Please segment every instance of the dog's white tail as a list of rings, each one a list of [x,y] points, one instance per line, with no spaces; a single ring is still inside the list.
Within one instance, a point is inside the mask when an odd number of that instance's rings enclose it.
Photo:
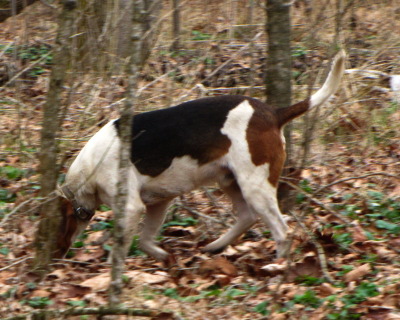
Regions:
[[[321,88],[317,92],[311,96],[309,109],[316,107],[321,105],[329,99],[331,95],[335,93],[339,86],[343,75],[345,70],[345,59],[346,55],[343,49],[335,56],[332,67],[325,82]]]
[[[321,88],[314,94],[310,98],[295,104],[288,107],[277,109],[277,113],[278,125],[281,127],[288,122],[304,113],[310,109],[321,105],[329,99],[331,95],[335,93],[339,86],[343,75],[345,70],[345,61],[346,55],[343,49],[335,57],[331,69],[325,82]]]

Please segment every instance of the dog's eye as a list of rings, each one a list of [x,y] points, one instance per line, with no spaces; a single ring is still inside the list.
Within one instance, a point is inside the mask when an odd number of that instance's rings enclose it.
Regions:
[[[87,210],[82,207],[79,207],[75,209],[75,214],[79,219],[83,220],[87,220],[91,218],[92,217],[92,213],[91,212]]]

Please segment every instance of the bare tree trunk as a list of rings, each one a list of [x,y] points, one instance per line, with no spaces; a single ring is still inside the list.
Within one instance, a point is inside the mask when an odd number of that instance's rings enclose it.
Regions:
[[[141,57],[142,61],[142,65],[146,61],[150,54],[158,38],[159,32],[161,25],[159,22],[159,19],[162,7],[162,0],[144,0],[144,15],[143,32],[142,55]]]
[[[267,103],[276,107],[285,107],[291,105],[291,47],[290,43],[291,37],[290,0],[266,0],[267,22],[266,27],[268,38],[268,51],[266,83]],[[291,143],[291,125],[289,124],[285,127],[286,149],[287,155],[286,166],[291,163],[292,150]],[[280,188],[280,192],[277,193],[280,200],[288,198],[290,191],[286,188]],[[283,174],[285,175],[288,173],[284,171]]]
[[[125,102],[120,118],[119,135],[121,142],[120,148],[119,173],[118,171],[119,178],[117,188],[117,196],[115,200],[115,209],[114,244],[112,254],[112,261],[111,282],[109,290],[109,302],[110,306],[115,307],[119,304],[123,285],[122,278],[124,267],[124,262],[126,253],[125,249],[129,244],[124,242],[133,240],[124,238],[125,224],[125,212],[127,205],[129,171],[131,167],[132,139],[132,130],[134,107],[137,103],[137,89],[140,72],[154,44],[157,27],[156,23],[161,7],[161,0],[134,0],[132,4],[132,31],[130,35],[130,61],[127,72],[128,76],[128,84]],[[135,226],[130,226],[137,230],[139,221],[139,217],[137,217]]]
[[[119,23],[117,24],[117,28],[115,31],[115,36],[118,40],[117,49],[117,56],[123,58],[129,57],[131,53],[131,43],[129,40],[132,33],[132,24],[133,4],[131,0],[118,0],[119,8],[119,15],[113,18],[119,20]]]
[[[173,37],[172,50],[177,52],[180,48],[180,36],[181,30],[180,11],[180,1],[178,0],[173,0],[173,22],[172,20],[173,28]]]
[[[143,18],[142,13],[144,9],[144,4],[143,0],[133,0],[131,43],[130,42],[131,52],[131,58],[128,71],[128,85],[125,102],[120,118],[119,135],[121,143],[120,148],[119,173],[119,178],[117,188],[117,196],[115,200],[115,211],[114,242],[112,254],[112,262],[111,281],[109,293],[109,302],[110,306],[115,307],[119,304],[123,285],[122,279],[122,275],[124,267],[126,240],[124,237],[125,223],[125,211],[127,202],[129,169],[131,168],[131,137],[134,107],[136,103],[137,95],[138,76],[143,63],[142,55],[143,33]]]
[[[252,25],[253,24],[255,7],[255,0],[249,0],[249,3],[247,5],[247,11],[248,9],[246,23],[250,25]]]
[[[8,18],[14,15],[19,13],[26,7],[32,4],[38,0],[0,0],[0,22],[4,21]]]
[[[63,0],[63,9],[59,19],[59,27],[56,41],[53,61],[54,63],[51,74],[47,100],[43,110],[43,119],[41,135],[40,167],[41,177],[41,196],[44,198],[50,197],[52,193],[56,188],[58,173],[57,157],[58,149],[56,138],[61,124],[60,114],[61,104],[61,96],[68,66],[70,59],[70,37],[72,33],[76,4],[76,0]],[[41,219],[35,240],[36,254],[33,265],[33,270],[42,275],[49,270],[49,266],[56,244],[56,234],[60,226],[61,216],[59,210],[59,203],[57,197],[52,197],[43,203],[40,210],[41,215]]]
[[[132,27],[133,2],[130,0],[111,0],[95,1],[83,0],[79,2],[81,15],[78,24],[78,28],[77,47],[79,60],[82,70],[95,70],[106,75],[119,73],[120,67],[125,67],[126,61],[130,54],[130,46]],[[143,60],[149,55],[158,37],[160,24],[153,23],[159,18],[162,7],[162,0],[144,0],[144,6],[141,13],[144,20],[143,26],[144,34],[143,33],[144,40],[142,46]]]
[[[291,36],[290,11],[290,6],[287,0],[267,0],[267,22],[268,46],[267,72],[266,83],[267,103],[277,107],[285,107],[291,105],[291,48],[290,44]],[[290,137],[289,130],[287,130],[287,146],[288,156],[290,156]]]
[[[341,32],[343,28],[344,12],[344,7],[343,0],[337,0],[336,5],[335,29],[335,34],[333,42],[333,49],[332,56],[336,53],[338,46],[340,43],[340,37],[342,32]]]

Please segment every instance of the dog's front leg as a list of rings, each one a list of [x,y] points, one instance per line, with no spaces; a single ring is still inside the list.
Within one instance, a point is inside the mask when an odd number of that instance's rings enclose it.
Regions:
[[[166,216],[166,210],[170,201],[171,200],[166,200],[153,205],[149,205],[146,207],[147,211],[144,220],[144,224],[143,229],[141,233],[140,240],[140,246],[143,251],[149,255],[160,261],[164,261],[168,258],[168,253],[157,245],[154,240],[156,236],[157,236]]]
[[[139,223],[142,215],[147,211],[145,206],[140,198],[139,194],[135,194],[130,196],[128,199],[126,207],[125,216],[124,223],[125,221],[124,238],[124,246],[125,256],[129,255],[129,252],[134,236],[139,234]]]
[[[138,194],[131,194],[134,192],[130,192],[127,198],[127,201],[125,209],[125,214],[123,219],[124,231],[124,241],[123,239],[124,252],[125,258],[129,253],[129,252],[134,236],[139,233],[138,228],[140,220],[142,215],[145,211],[145,207]],[[111,263],[113,254],[111,251],[108,259],[108,263]],[[113,205],[113,211],[115,212],[116,209]],[[115,244],[112,245],[115,246]]]
[[[138,180],[135,172],[133,168],[129,172],[127,179],[128,181],[128,193],[126,197],[125,211],[123,219],[124,231],[123,247],[125,257],[128,255],[134,236],[138,234],[139,224],[142,214],[144,214],[146,208],[140,196],[140,188]],[[108,203],[112,198],[112,209],[115,213],[116,207],[116,200],[115,196],[117,193],[117,182],[110,184],[115,186],[115,188],[111,188],[105,189],[106,191],[101,194],[103,202]],[[108,262],[111,262],[112,252],[111,252],[108,259]]]

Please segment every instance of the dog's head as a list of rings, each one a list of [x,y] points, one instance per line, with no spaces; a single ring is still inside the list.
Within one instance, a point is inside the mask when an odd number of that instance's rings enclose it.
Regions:
[[[85,228],[87,224],[94,215],[94,211],[85,209],[83,206],[79,206],[71,190],[67,186],[58,187],[57,193],[61,197],[60,204],[61,218],[59,230],[57,237],[57,247],[53,257],[56,258],[63,258],[67,253],[75,238],[81,230]]]

